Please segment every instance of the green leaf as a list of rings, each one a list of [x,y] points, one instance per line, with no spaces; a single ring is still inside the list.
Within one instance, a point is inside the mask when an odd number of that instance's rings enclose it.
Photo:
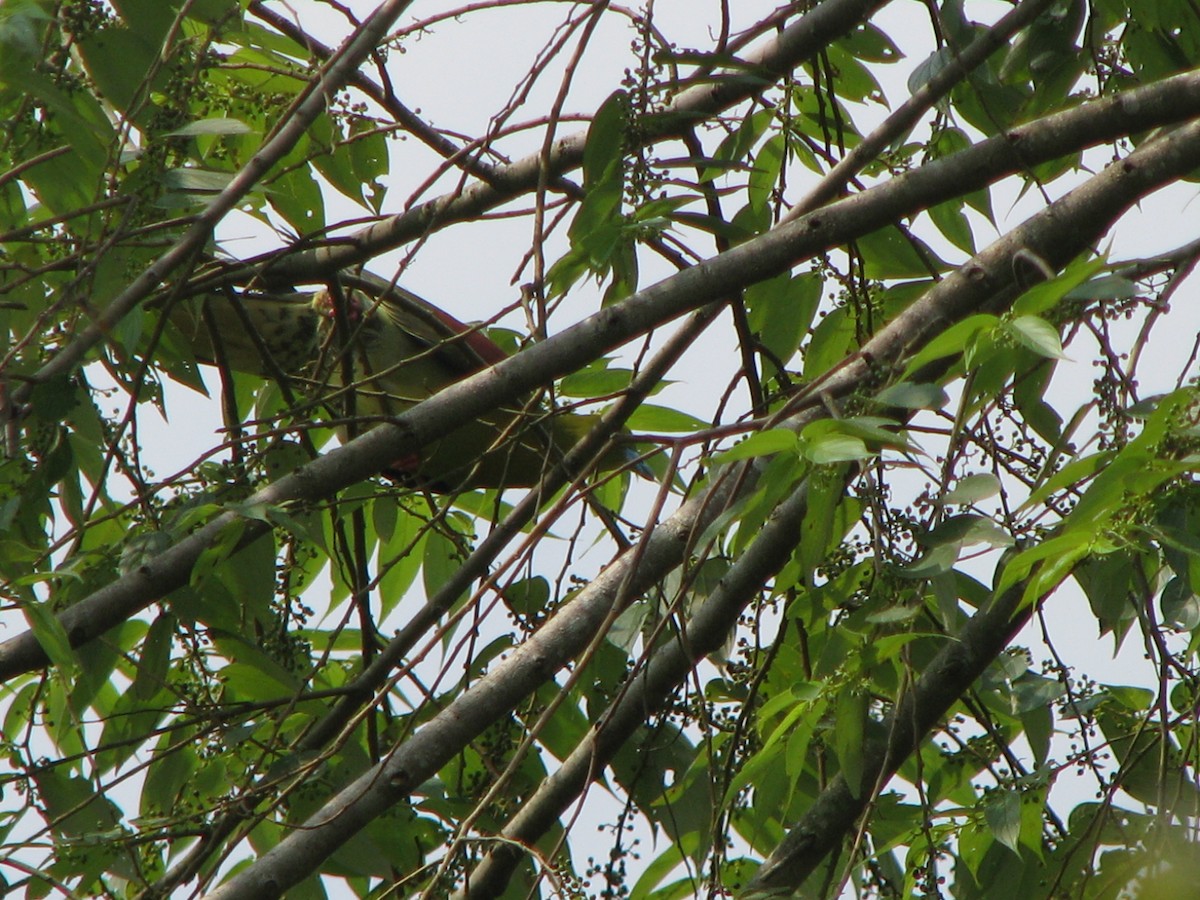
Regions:
[[[126,692],[120,695],[106,719],[99,743],[103,751],[97,754],[96,768],[102,772],[112,771],[133,757],[154,735],[155,729],[165,717],[173,698],[172,692],[162,683],[156,693],[143,698],[132,692]]]
[[[818,477],[810,480],[808,506],[803,520],[798,558],[804,574],[804,584],[810,584],[818,567],[836,544],[841,541],[844,533],[844,518],[847,514],[844,492],[839,481],[833,477]]]
[[[112,27],[89,33],[78,42],[79,50],[90,74],[95,80],[105,100],[126,114],[134,113],[134,118],[140,121],[153,106],[148,103],[150,90],[162,91],[166,87],[165,70],[157,65],[159,53],[143,36],[128,28]],[[155,72],[153,79],[147,77],[153,68]]]
[[[839,42],[839,46],[857,58],[876,63],[893,63],[905,58],[903,54],[888,35],[877,26],[867,22],[858,24],[853,31]]]
[[[21,604],[21,609],[37,641],[53,665],[57,667],[63,678],[73,681],[78,671],[78,660],[65,630],[48,604],[39,600],[31,600]]]
[[[702,173],[699,180],[701,184],[708,182],[726,173],[729,169],[742,167],[751,150],[758,142],[772,121],[773,113],[768,109],[761,109],[747,115],[736,130],[722,139],[707,167]]]
[[[951,47],[943,47],[928,56],[914,67],[907,80],[908,94],[915,94],[929,81],[954,60],[955,53]]]
[[[380,575],[379,581],[380,617],[386,617],[392,612],[412,587],[421,569],[421,558],[425,556],[425,534],[416,532],[418,525],[414,517],[407,515],[402,516],[395,531],[387,541],[380,541],[378,563]]]
[[[866,697],[855,688],[843,688],[838,695],[834,735],[834,747],[843,777],[853,797],[860,797],[865,787],[862,783],[864,772],[864,733],[867,716]]]
[[[846,307],[838,307],[823,317],[814,330],[804,355],[803,379],[807,381],[815,380],[841,361],[851,349],[856,337],[854,318]]]
[[[1066,693],[1066,688],[1059,680],[1037,675],[1028,669],[1013,683],[1012,712],[1019,714],[1024,714],[1040,708],[1048,708]]]
[[[1049,756],[1051,741],[1054,731],[1054,713],[1051,705],[1041,705],[1021,713],[1020,719],[1035,760],[1039,767],[1045,764]]]
[[[1115,457],[1112,451],[1104,451],[1073,460],[1037,487],[1019,509],[1023,511],[1031,508],[1043,502],[1056,492],[1089,479],[1099,471],[1110,465]]]
[[[0,44],[9,47],[11,56],[35,57],[41,54],[42,48],[39,38],[45,24],[52,21],[52,17],[35,3],[31,2],[9,2],[0,9]]]
[[[98,839],[106,835],[113,839],[112,829],[119,825],[121,818],[120,812],[108,798],[96,792],[88,779],[71,774],[62,767],[44,767],[38,769],[33,777],[49,818],[54,821],[56,832],[79,840],[81,845],[99,845]],[[94,848],[103,855],[103,849]]]
[[[1013,304],[1013,312],[1015,316],[1040,315],[1057,306],[1061,301],[1103,269],[1106,262],[1101,258],[1080,258],[1069,265],[1056,277],[1047,281],[1042,281],[1025,291]]]
[[[165,732],[160,738],[147,770],[146,781],[141,797],[140,811],[142,816],[168,813],[174,809],[180,796],[186,789],[197,768],[196,752],[188,741],[184,739],[185,729],[179,729]]]
[[[1096,617],[1102,634],[1117,630],[1123,623],[1130,623],[1136,616],[1137,612],[1130,598],[1135,594],[1132,583],[1133,571],[1130,555],[1125,552],[1083,560],[1073,573],[1073,577],[1086,594],[1092,614]]]
[[[944,407],[949,401],[949,396],[940,385],[929,383],[916,383],[905,381],[888,386],[874,397],[875,401],[885,407],[894,407],[904,409],[924,409],[935,410]]]
[[[727,239],[732,244],[738,244],[743,242],[754,235],[760,229],[748,228],[736,221],[730,221],[706,214],[682,210],[671,215],[671,219],[679,224]]]
[[[1176,577],[1169,581],[1163,590],[1160,600],[1161,614],[1164,622],[1182,631],[1191,631],[1200,626],[1200,599],[1193,592],[1186,578]]]
[[[709,427],[709,424],[681,411],[653,404],[642,404],[628,420],[627,426],[634,431],[651,432],[686,433],[701,431]]]
[[[183,168],[170,169],[163,173],[163,182],[169,189],[187,192],[210,193],[217,193],[225,189],[233,179],[235,173],[194,168]]]
[[[806,436],[800,445],[804,455],[818,465],[824,465],[866,459],[876,454],[868,448],[861,438],[847,434],[833,432],[810,437]]]
[[[806,273],[793,277],[783,275],[755,284],[746,290],[745,295],[749,324],[770,354],[767,365],[775,363],[785,364],[794,355],[812,323],[822,294],[823,279],[815,273]]]
[[[160,45],[167,36],[176,17],[176,5],[172,3],[165,3],[160,0],[113,0],[113,5],[120,14],[122,21],[135,31],[152,47]]]
[[[237,518],[225,524],[211,544],[199,554],[190,574],[189,585],[193,588],[199,588],[212,574],[215,569],[231,557],[242,537],[246,523],[245,519]]]
[[[1053,445],[1059,445],[1064,439],[1062,418],[1054,408],[1044,400],[1045,392],[1055,371],[1056,365],[1054,360],[1043,359],[1033,370],[1016,379],[1013,391],[1013,398],[1017,408],[1025,419],[1042,438]]]
[[[284,173],[270,182],[268,194],[271,204],[297,232],[304,233],[319,231],[325,225],[325,203],[319,182],[307,165]]]
[[[215,645],[230,664],[221,670],[223,676],[236,680],[235,686],[245,699],[271,700],[293,695],[298,687],[297,677],[269,655],[268,648],[260,647],[247,637],[212,628],[210,635]]]
[[[107,160],[108,145],[114,136],[113,126],[105,114],[100,99],[82,92],[67,93],[14,54],[2,53],[0,57],[0,87],[8,86],[21,91],[40,102],[53,116],[53,121],[74,152],[64,158],[49,159],[27,171],[27,176],[42,170],[70,175],[72,168],[77,179],[82,173],[99,174]],[[94,199],[89,188],[76,184],[68,177],[64,186],[75,186],[82,205]],[[45,179],[34,177],[35,182],[46,183]]]
[[[975,242],[970,225],[962,210],[963,202],[957,199],[932,206],[928,211],[931,218],[940,231],[954,246],[972,256],[975,254]]]
[[[424,543],[424,549],[422,571],[426,596],[432,596],[458,572],[462,561],[457,546],[448,538],[439,532],[430,532]],[[461,601],[462,597],[454,599],[455,604]]]
[[[1044,357],[1054,359],[1067,359],[1062,350],[1061,338],[1057,329],[1040,317],[1027,315],[1019,317],[1006,324],[1006,329],[1016,338],[1018,342]]]
[[[1002,485],[999,479],[993,473],[977,473],[960,478],[954,488],[943,495],[939,500],[941,505],[972,505],[982,500],[1000,493]]]
[[[376,498],[370,503],[371,521],[372,525],[381,545],[390,540],[394,535],[397,522],[402,511],[395,497],[381,496]]]
[[[989,795],[984,808],[985,818],[993,836],[1000,843],[1015,853],[1019,853],[1018,849],[1021,830],[1021,796],[1016,790],[998,789]]]
[[[624,154],[625,132],[628,116],[629,99],[624,91],[614,91],[599,107],[588,130],[583,156],[583,169],[586,188],[590,189],[607,180],[612,180],[614,173],[620,170]]]
[[[713,465],[723,465],[734,461],[784,452],[798,453],[800,444],[799,438],[794,432],[784,428],[777,428],[753,434],[730,449],[718,455],[713,461]]]
[[[251,126],[235,118],[219,117],[199,120],[167,133],[171,136],[220,135],[232,135],[253,133]]]
[[[1014,538],[987,517],[971,514],[963,514],[948,518],[931,530],[918,536],[918,542],[925,546],[934,547],[945,544],[953,544],[959,546],[982,543],[995,547],[1014,545]]]
[[[536,619],[547,609],[551,594],[549,581],[540,575],[535,577],[516,581],[506,587],[503,592],[503,599],[510,610],[526,619]]]
[[[956,323],[931,340],[909,360],[905,370],[904,378],[908,378],[928,363],[965,352],[970,343],[980,335],[995,328],[999,320],[994,316],[986,314],[976,314]]]
[[[601,364],[608,361],[601,361],[581,371],[572,373],[564,378],[560,384],[559,389],[560,396],[576,398],[591,398],[618,393],[628,388],[633,372],[628,368],[611,367]]]
[[[889,226],[857,239],[856,244],[862,256],[867,277],[874,279],[915,278],[929,277],[932,273],[946,270],[948,266],[927,247],[917,242],[896,226]]]
[[[170,654],[178,622],[171,613],[163,613],[155,618],[143,642],[136,675],[130,692],[144,702],[152,697],[166,686],[170,660]]]
[[[996,842],[991,830],[973,822],[968,822],[959,833],[958,857],[964,862],[974,878],[978,880],[980,876],[980,869],[988,852]]]
[[[1137,285],[1133,282],[1119,275],[1109,274],[1091,280],[1072,288],[1064,295],[1063,299],[1072,300],[1123,300],[1135,298],[1139,293]]]
[[[748,202],[751,209],[757,213],[764,214],[769,210],[780,176],[786,152],[785,137],[781,134],[776,134],[765,141],[754,158],[754,165],[748,181]]]
[[[364,134],[359,128],[354,128],[349,145],[349,158],[354,178],[358,184],[358,191],[347,195],[361,202],[377,213],[381,210],[386,191],[383,179],[388,174],[390,162],[387,137],[383,131],[379,130]]]
[[[274,672],[270,672],[249,663],[235,662],[221,669],[221,676],[227,687],[237,699],[245,701],[270,702],[289,696],[294,692],[294,688],[276,677]]]
[[[900,575],[907,578],[922,579],[931,578],[951,572],[957,562],[961,545],[957,543],[945,543],[935,546],[917,560],[905,566],[898,571]]]
[[[1079,530],[1050,538],[1031,548],[1019,552],[1008,561],[996,587],[996,592],[1000,594],[1024,579],[1030,578],[1024,593],[1024,604],[1040,598],[1070,572],[1079,561],[1087,557],[1096,538],[1092,534]],[[1029,577],[1038,563],[1042,564],[1034,577]]]

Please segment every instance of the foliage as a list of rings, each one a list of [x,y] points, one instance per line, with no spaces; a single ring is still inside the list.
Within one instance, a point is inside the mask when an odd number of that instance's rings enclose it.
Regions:
[[[973,3],[796,2],[753,18],[753,4],[730,4],[711,24],[661,8],[487,3],[438,12],[385,1],[360,23],[336,3],[12,0],[0,7],[0,377],[0,581],[4,605],[0,876],[6,889],[41,896],[556,896],[1069,897],[1178,896],[1194,883],[1200,618],[1200,448],[1194,318],[1181,298],[1200,250],[1184,216],[1158,228],[1123,214],[1159,188],[1189,200],[1200,150],[1200,23],[1193,3],[1023,0],[997,21]],[[336,369],[252,374],[195,340],[172,313],[199,300],[425,279],[440,294],[469,268],[489,289],[459,310],[515,355],[381,424],[346,399]],[[376,474],[463,424],[502,407],[607,411],[588,459],[610,439],[642,453],[641,476],[550,458],[539,490],[423,491]],[[519,64],[516,89],[461,128],[422,112],[480,22],[492,53]],[[1138,668],[1090,673],[1071,660],[1098,636]],[[511,299],[489,261],[495,251],[527,286]],[[432,43],[440,54],[424,84],[410,58]],[[587,71],[598,49],[618,63],[610,82]],[[222,417],[223,431],[183,429],[201,411]],[[500,79],[469,58],[482,95]],[[1157,242],[1125,247],[1139,228]]]

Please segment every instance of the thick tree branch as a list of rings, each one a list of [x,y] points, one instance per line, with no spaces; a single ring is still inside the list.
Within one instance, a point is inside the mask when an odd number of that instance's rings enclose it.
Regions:
[[[549,679],[592,640],[615,606],[647,589],[684,558],[694,540],[727,505],[741,481],[740,477],[717,478],[707,494],[685,502],[678,512],[647,536],[635,566],[629,553],[612,564],[525,642],[380,763],[343,790],[301,827],[209,896],[225,899],[275,897],[306,876],[316,861],[325,858],[354,834],[429,778],[483,730]],[[1012,261],[1017,252],[1033,253],[1056,269],[1092,245],[1127,208],[1150,191],[1190,170],[1200,151],[1200,124],[1193,124],[1151,141],[1042,211],[931,289],[823,384],[825,397],[849,395],[880,367],[894,367],[950,323],[970,313],[1001,308],[1017,291]],[[685,280],[694,269],[670,280]]]
[[[524,855],[520,847],[537,841],[604,770],[618,750],[637,733],[647,718],[662,710],[703,656],[720,649],[746,607],[793,554],[807,508],[807,488],[803,485],[776,508],[759,535],[689,620],[682,634],[671,636],[597,720],[592,730],[583,738],[559,768],[544,780],[500,833],[505,841],[498,844],[468,876],[464,889],[454,896],[460,899],[483,900],[501,895],[514,869]],[[793,424],[814,420],[820,413],[814,410]]]
[[[1035,605],[1020,606],[1025,584],[1021,582],[971,617],[960,632],[949,639],[923,672],[913,687],[901,697],[892,716],[885,723],[887,738],[868,741],[864,750],[861,783],[864,787],[885,784],[926,736],[1005,648],[1031,615]],[[874,796],[871,790],[861,790],[857,798],[839,772],[747,884],[740,896],[746,899],[791,896],[852,830]]]
[[[451,386],[401,416],[304,467],[253,496],[245,508],[319,500],[385,469],[389,463],[442,437],[460,425],[564,375],[681,314],[784,271],[794,264],[1004,175],[1127,132],[1135,132],[1200,114],[1200,73],[1187,73],[1118,97],[1097,101],[1020,127],[816,211],[662,281],[498,365]],[[59,616],[73,646],[82,645],[185,583],[197,558],[239,515],[229,512],[166,551],[159,560],[89,596]],[[32,633],[26,632],[0,644],[0,680],[45,665],[47,657]],[[268,526],[261,520],[246,521],[240,548],[263,534]],[[1043,258],[1058,259],[1052,248]],[[1111,218],[1097,219],[1104,228]]]

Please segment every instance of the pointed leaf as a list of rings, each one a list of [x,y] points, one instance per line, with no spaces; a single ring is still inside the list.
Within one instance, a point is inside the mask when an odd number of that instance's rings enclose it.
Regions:
[[[1057,329],[1044,319],[1032,315],[1018,317],[1008,324],[1008,330],[1020,343],[1042,356],[1054,359],[1067,359],[1063,352],[1060,335]]]
[[[995,839],[1015,853],[1019,852],[1018,847],[1021,828],[1021,800],[1018,791],[1001,789],[996,791],[989,797],[985,807],[985,819]]]

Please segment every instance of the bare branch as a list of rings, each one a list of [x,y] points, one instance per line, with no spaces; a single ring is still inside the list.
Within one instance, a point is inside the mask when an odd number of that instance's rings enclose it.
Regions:
[[[364,262],[384,252],[459,221],[466,221],[537,187],[544,156],[539,152],[506,166],[495,168],[490,183],[477,182],[373,225],[330,246],[288,254],[270,254],[260,275],[265,280],[292,283],[310,282]],[[639,139],[644,145],[677,136],[697,123],[756,94],[767,83],[784,74],[884,6],[886,0],[827,0],[806,14],[745,61],[750,70],[759,70],[760,76],[750,77],[744,69],[682,92],[664,113],[640,124]],[[581,165],[587,132],[579,132],[557,141],[546,162],[551,179]],[[243,275],[230,273],[235,280]]]

